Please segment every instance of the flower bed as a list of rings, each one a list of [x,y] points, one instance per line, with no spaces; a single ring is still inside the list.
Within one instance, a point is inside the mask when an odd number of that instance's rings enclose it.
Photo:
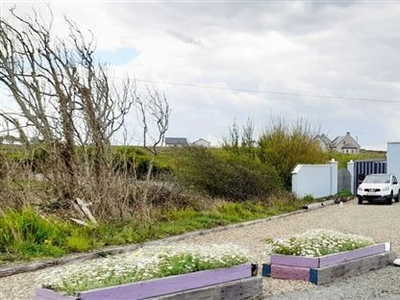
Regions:
[[[179,248],[170,246],[143,248],[132,253],[99,259],[88,263],[67,266],[44,275],[41,279],[44,285],[36,291],[36,299],[144,299],[196,289],[203,289],[208,293],[215,288],[233,290],[237,288],[235,283],[240,283],[239,294],[252,294],[251,290],[261,291],[261,281],[251,277],[255,274],[255,267],[247,262],[247,255],[244,250],[232,245],[210,245],[206,247],[197,247],[189,245],[179,245]],[[227,285],[221,287],[221,283]]]
[[[385,243],[375,244],[372,239],[355,235],[342,233],[329,230],[316,230],[299,235],[290,237],[285,239],[273,240],[269,240],[268,252],[270,255],[270,263],[263,265],[262,276],[270,276],[274,278],[303,280],[310,281],[316,284],[322,284],[332,281],[336,278],[360,274],[375,269],[383,267],[392,262],[395,256],[394,252],[390,251],[390,243]]]

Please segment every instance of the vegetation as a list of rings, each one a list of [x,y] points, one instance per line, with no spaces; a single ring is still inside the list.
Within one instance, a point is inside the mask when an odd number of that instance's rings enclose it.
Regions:
[[[360,248],[374,244],[374,241],[370,238],[352,234],[348,234],[326,229],[316,229],[318,230],[313,230],[297,235],[282,239],[275,240],[271,239],[267,239],[268,244],[268,248],[267,252],[270,254],[274,253],[276,254],[293,255],[300,256],[317,257]]]
[[[326,162],[325,154],[322,151],[318,143],[314,138],[316,134],[306,122],[300,120],[297,124],[291,125],[286,124],[281,118],[276,121],[273,121],[270,126],[261,137],[258,142],[259,146],[259,155],[262,162],[275,167],[278,174],[283,181],[286,188],[290,190],[291,184],[291,175],[294,168],[297,164],[316,163],[322,163]]]
[[[13,7],[8,19],[0,19],[0,82],[16,108],[16,112],[0,111],[1,122],[6,125],[6,141],[13,141],[9,136],[16,135],[14,141],[21,143],[21,152],[13,157],[15,165],[8,165],[4,162],[3,186],[9,186],[16,182],[23,183],[19,190],[13,190],[17,197],[25,198],[25,183],[33,176],[28,172],[41,173],[47,183],[43,187],[43,192],[52,202],[53,206],[68,208],[74,207],[77,212],[76,219],[82,211],[86,218],[92,221],[99,219],[125,219],[132,218],[138,210],[149,221],[150,213],[148,208],[153,200],[150,181],[153,175],[154,160],[157,155],[157,150],[167,130],[170,111],[166,96],[158,91],[148,88],[144,94],[139,93],[132,79],[126,78],[121,82],[115,83],[110,79],[107,65],[95,59],[95,40],[90,34],[79,29],[75,23],[66,17],[65,22],[69,29],[67,37],[55,36],[51,30],[51,23],[46,23],[44,18],[34,11],[32,16],[20,16]],[[129,157],[130,153],[115,153],[111,143],[116,133],[125,127],[125,118],[134,111],[138,117],[147,158],[137,152]],[[135,180],[143,180],[148,183],[137,187]],[[17,173],[9,174],[15,167],[26,174]],[[92,213],[87,210],[90,204]],[[120,158],[126,154],[128,159]],[[133,206],[132,197],[136,200]]]
[[[111,222],[103,222],[86,226],[82,226],[70,221],[47,216],[42,212],[34,211],[31,207],[20,210],[9,209],[0,216],[0,261],[30,260],[40,258],[58,257],[68,253],[89,251],[104,246],[143,242],[184,233],[190,231],[210,228],[250,220],[264,218],[300,209],[304,203],[286,195],[280,197],[270,201],[269,205],[250,201],[239,203],[235,203],[210,199],[203,209],[189,208],[180,208],[168,209],[164,207],[154,211],[152,223],[144,224],[139,221]]]
[[[248,256],[245,250],[236,246],[231,244],[227,244],[200,246],[182,244],[178,247],[168,246],[148,247],[137,250],[132,253],[119,255],[114,257],[108,257],[95,261],[91,261],[86,264],[77,264],[67,266],[61,270],[57,270],[44,275],[40,280],[44,287],[70,295],[76,295],[80,292],[98,288],[106,287],[135,282],[148,279],[165,277],[175,275],[185,274],[197,271],[219,268],[226,268],[241,264],[248,261]],[[86,275],[91,273],[91,277]]]
[[[231,152],[223,151],[216,153],[215,151],[201,147],[191,147],[181,151],[179,159],[179,168],[177,171],[178,177],[187,187],[206,194],[212,197],[221,197],[235,201],[244,201],[250,199],[257,199],[266,198],[275,192],[279,191],[282,187],[280,180],[274,168],[268,166],[263,164],[257,159],[240,154],[232,154]]]

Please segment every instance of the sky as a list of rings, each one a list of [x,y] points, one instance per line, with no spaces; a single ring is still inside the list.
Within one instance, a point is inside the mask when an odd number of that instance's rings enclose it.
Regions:
[[[320,133],[325,133],[331,139],[350,132],[364,149],[386,150],[387,142],[400,142],[400,2],[396,1],[47,1],[51,6],[54,17],[54,33],[62,35],[65,31],[63,19],[64,14],[75,21],[81,30],[91,30],[97,41],[97,55],[103,61],[108,62],[113,73],[113,80],[119,81],[126,73],[137,80],[138,87],[151,87],[165,93],[171,109],[168,137],[185,137],[192,142],[202,137],[216,145],[227,136],[234,121],[241,127],[248,119],[252,121],[257,135],[262,133],[277,118],[284,119],[288,125],[302,119]],[[32,8],[48,17],[46,6],[40,1],[7,1],[1,0],[1,16],[7,19],[9,7],[16,6],[17,13],[30,13]],[[131,121],[128,132],[133,143],[138,141],[140,135]],[[3,98],[2,105],[8,108],[10,99]]]

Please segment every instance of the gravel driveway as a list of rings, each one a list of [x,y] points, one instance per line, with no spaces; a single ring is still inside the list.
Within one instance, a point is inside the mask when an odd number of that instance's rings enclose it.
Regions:
[[[264,253],[264,239],[268,237],[282,237],[288,235],[301,233],[311,229],[322,228],[373,237],[377,243],[391,241],[393,250],[400,254],[400,204],[395,202],[392,206],[382,205],[358,205],[354,200],[345,203],[343,207],[333,205],[315,210],[253,223],[247,226],[231,228],[227,230],[189,237],[183,241],[174,242],[178,244],[182,242],[199,243],[234,243],[250,250],[253,262],[261,264],[267,261]],[[307,282],[283,280],[268,278],[263,278],[264,291],[263,298],[268,299],[373,299],[400,299],[400,267],[389,267],[356,277],[339,280],[329,285],[317,286]],[[39,284],[38,275],[47,272],[47,268],[41,270],[0,278],[0,299],[33,300],[34,290]]]

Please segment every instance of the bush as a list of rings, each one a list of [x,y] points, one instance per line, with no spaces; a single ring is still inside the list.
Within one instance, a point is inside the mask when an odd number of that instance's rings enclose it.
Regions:
[[[146,175],[148,170],[151,158],[149,154],[143,149],[137,147],[127,146],[114,147],[113,158],[113,165],[114,169],[120,172],[126,172],[131,175],[135,176],[139,179],[143,179]],[[152,172],[155,177],[160,176],[163,174],[168,174],[172,171],[169,165],[160,163],[155,160],[153,167]]]
[[[291,178],[293,169],[297,164],[318,163],[322,163],[326,161],[326,156],[322,151],[319,144],[314,138],[317,134],[312,131],[308,124],[301,121],[292,126],[287,125],[283,120],[278,120],[277,122],[273,122],[259,140],[259,156],[262,162],[275,168],[284,184],[287,189],[291,189]]]
[[[250,157],[238,154],[234,154],[223,151],[219,153],[210,149],[199,147],[189,147],[182,150],[178,170],[178,177],[183,184],[198,191],[203,192],[212,197],[219,197],[234,200],[241,201],[253,198],[267,197],[273,192],[280,189],[282,185],[275,170],[267,165],[263,165],[255,159]]]

